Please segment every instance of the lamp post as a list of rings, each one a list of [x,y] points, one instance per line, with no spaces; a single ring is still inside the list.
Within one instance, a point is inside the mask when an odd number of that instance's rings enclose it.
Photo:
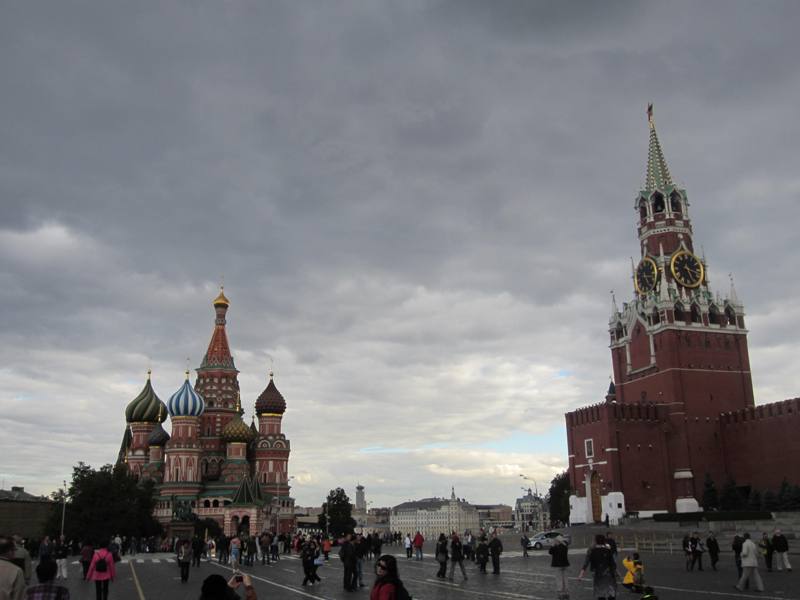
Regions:
[[[63,481],[62,498],[62,510],[61,527],[60,534],[63,538],[64,534],[65,520],[66,496],[67,488],[65,479]]]
[[[520,477],[525,480],[533,482],[534,485],[535,495],[538,496],[538,487],[535,479],[527,477],[527,476],[523,474],[519,474]]]

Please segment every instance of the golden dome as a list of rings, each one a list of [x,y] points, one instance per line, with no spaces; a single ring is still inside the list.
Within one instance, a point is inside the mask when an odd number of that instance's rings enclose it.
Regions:
[[[220,286],[220,291],[217,297],[214,299],[213,304],[215,306],[222,305],[227,307],[231,304],[224,294],[224,286]]]

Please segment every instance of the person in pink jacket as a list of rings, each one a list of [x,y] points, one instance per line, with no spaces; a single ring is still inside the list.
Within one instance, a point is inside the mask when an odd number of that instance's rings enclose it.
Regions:
[[[86,580],[95,582],[96,596],[96,600],[108,600],[109,582],[114,580],[115,576],[115,567],[114,556],[108,549],[108,541],[100,542],[100,548],[95,552],[91,562],[86,576]]]

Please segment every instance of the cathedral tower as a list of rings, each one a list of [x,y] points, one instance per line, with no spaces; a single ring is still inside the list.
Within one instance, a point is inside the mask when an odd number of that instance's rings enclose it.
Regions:
[[[202,479],[206,481],[214,481],[220,478],[221,468],[226,452],[223,437],[223,431],[227,424],[238,415],[237,408],[237,400],[239,393],[238,371],[235,366],[230,350],[226,330],[226,316],[230,303],[226,297],[222,287],[213,302],[215,313],[215,324],[207,351],[198,370],[194,389],[205,399],[206,405],[200,424],[201,443],[204,450],[204,457],[200,466]]]

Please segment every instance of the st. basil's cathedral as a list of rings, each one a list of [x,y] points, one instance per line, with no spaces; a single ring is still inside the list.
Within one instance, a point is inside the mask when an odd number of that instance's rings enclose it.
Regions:
[[[194,514],[199,519],[213,518],[227,535],[245,530],[252,534],[268,529],[284,532],[294,527],[294,501],[290,494],[288,470],[290,443],[281,430],[282,418],[286,410],[286,401],[276,387],[271,371],[266,387],[255,402],[255,416],[249,426],[243,421],[238,376],[226,334],[226,316],[230,303],[222,289],[214,300],[215,320],[213,333],[193,386],[187,368],[185,381],[166,404],[159,399],[152,386],[149,373],[143,389],[127,406],[125,413],[127,423],[118,461],[126,464],[131,474],[142,480],[153,480],[158,497],[154,516],[168,530],[170,524]],[[167,433],[162,426],[168,414],[171,419],[171,433]]]
[[[608,329],[614,377],[603,402],[569,412],[566,417],[570,486],[570,519],[571,523],[616,522],[628,513],[644,517],[663,512],[698,512],[707,477],[718,486],[732,479],[742,490],[777,491],[784,479],[790,484],[800,484],[800,398],[755,406],[743,307],[732,281],[725,297],[712,291],[705,254],[697,255],[686,190],[674,184],[656,131],[651,104],[648,108],[649,146],[645,183],[635,199],[640,260],[632,269],[633,298],[619,309],[613,297]]]

